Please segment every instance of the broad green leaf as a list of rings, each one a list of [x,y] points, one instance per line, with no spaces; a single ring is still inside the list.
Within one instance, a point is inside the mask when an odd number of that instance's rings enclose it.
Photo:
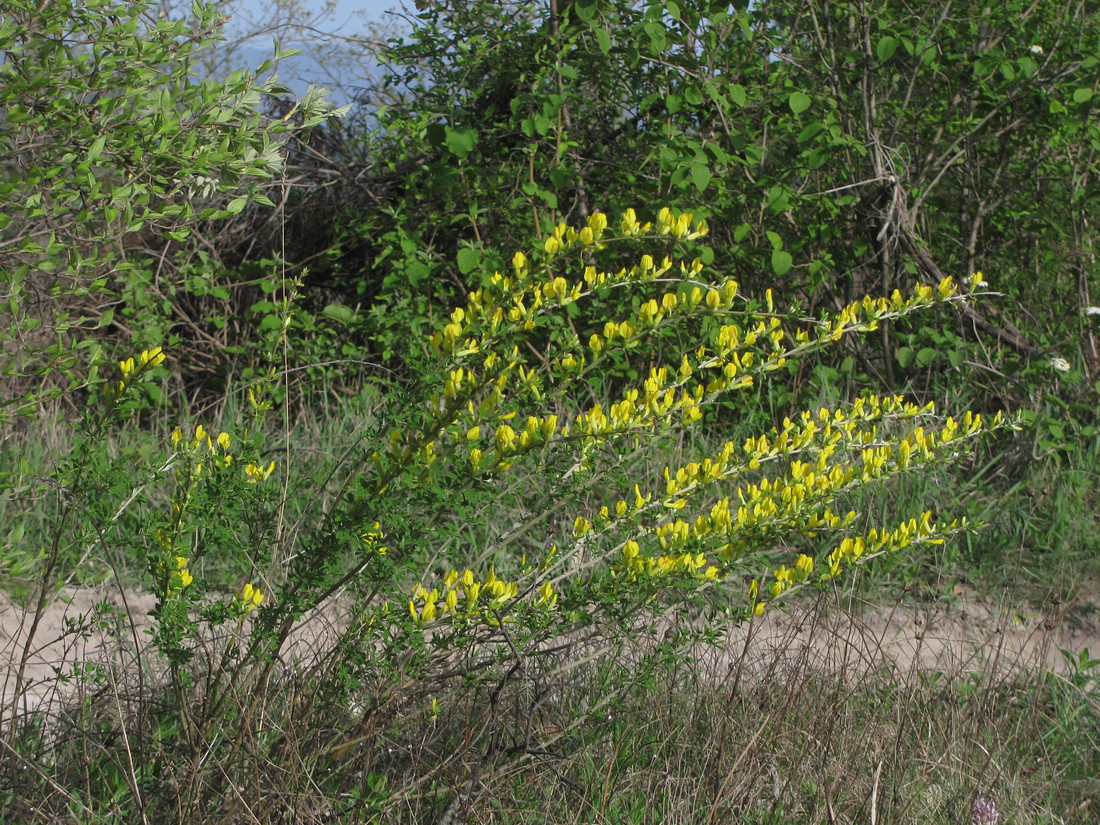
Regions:
[[[106,143],[106,135],[102,135],[97,138],[89,149],[87,159],[93,162],[102,154]]]
[[[804,143],[810,140],[825,129],[825,125],[819,122],[815,122],[806,126],[799,134],[796,139],[799,144]]]
[[[341,304],[328,304],[321,313],[326,317],[336,321],[346,326],[350,326],[356,321],[356,313],[350,308]]]
[[[411,286],[415,286],[421,282],[431,274],[431,270],[426,264],[421,261],[409,261],[405,268],[405,273]]]
[[[788,99],[788,104],[792,112],[796,115],[800,114],[810,107],[812,101],[809,96],[801,92],[792,92]]]
[[[578,19],[588,22],[595,16],[598,6],[598,0],[576,0],[573,7]]]
[[[651,52],[654,56],[660,56],[665,50],[667,43],[667,36],[665,27],[661,22],[652,20],[647,22],[642,26],[650,42]]]
[[[900,347],[897,351],[896,355],[898,363],[903,369],[908,367],[913,363],[915,356],[915,351],[909,347]]]
[[[457,262],[459,269],[462,274],[467,274],[476,269],[480,266],[482,255],[481,251],[470,247],[464,247],[459,250],[457,254]]]
[[[768,207],[773,213],[778,214],[786,212],[790,205],[790,190],[785,186],[781,184],[771,188],[768,193]]]
[[[237,197],[229,202],[226,207],[226,211],[231,214],[238,214],[243,211],[248,202],[248,197]]]
[[[1080,87],[1075,90],[1072,97],[1074,102],[1078,104],[1082,104],[1089,101],[1093,96],[1093,90],[1085,87]]]
[[[881,62],[886,62],[893,56],[899,44],[898,38],[890,36],[881,37],[876,46],[876,55]]]
[[[693,163],[690,168],[692,180],[697,190],[701,193],[706,189],[710,182],[712,174],[707,166],[702,163]]]
[[[442,147],[446,141],[446,127],[440,123],[429,123],[426,127],[425,134],[430,144],[436,147]]]
[[[598,28],[594,30],[598,45],[605,56],[609,56],[612,44],[610,34],[604,29]]]
[[[739,84],[732,84],[729,88],[729,97],[738,107],[744,107],[747,102],[746,92],[743,86]]]
[[[464,159],[473,151],[477,138],[477,133],[473,128],[456,129],[446,126],[446,143],[448,148],[454,155],[460,159]]]
[[[776,249],[772,251],[771,260],[771,266],[776,276],[783,276],[790,270],[793,262],[792,256],[786,251],[780,249]]]

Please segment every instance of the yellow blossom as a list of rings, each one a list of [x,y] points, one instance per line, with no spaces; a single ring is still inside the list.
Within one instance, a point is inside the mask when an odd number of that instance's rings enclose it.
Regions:
[[[246,481],[251,484],[261,483],[271,476],[275,468],[275,462],[271,461],[267,467],[265,468],[250,463],[245,466]]]

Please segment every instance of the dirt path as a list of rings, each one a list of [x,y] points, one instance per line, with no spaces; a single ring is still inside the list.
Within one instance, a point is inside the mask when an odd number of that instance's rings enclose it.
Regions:
[[[947,673],[1033,671],[1040,667],[1067,674],[1071,669],[1063,650],[1075,657],[1085,650],[1100,656],[1100,599],[1053,605],[1045,611],[986,604],[964,596],[949,602],[871,608],[855,613],[834,609],[827,612],[801,607],[786,615],[775,610],[754,625],[733,630],[726,646],[710,651],[717,668],[738,661],[744,651],[746,663],[775,661],[777,656],[799,656],[825,669],[862,673],[887,667],[902,673],[914,668]],[[155,667],[154,657],[145,654],[154,599],[140,592],[85,588],[67,591],[44,609],[28,647],[34,614],[0,593],[0,722],[55,700],[61,692],[75,690],[81,673],[92,673],[106,687],[131,679],[139,666]],[[296,648],[292,648],[287,659],[321,648],[340,622],[336,610],[308,616],[296,634]]]

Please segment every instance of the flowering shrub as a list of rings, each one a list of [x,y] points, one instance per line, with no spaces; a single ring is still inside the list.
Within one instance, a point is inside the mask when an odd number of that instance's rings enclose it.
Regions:
[[[658,618],[716,607],[705,626],[750,620],[808,587],[822,587],[878,556],[944,541],[967,524],[922,512],[879,525],[845,503],[854,490],[961,456],[980,434],[1007,426],[1001,416],[945,416],[897,397],[865,393],[848,404],[786,416],[769,431],[737,440],[721,439],[716,412],[730,395],[785,376],[797,359],[933,305],[965,302],[978,287],[980,275],[964,290],[951,280],[852,303],[833,315],[811,318],[741,294],[738,283],[671,256],[676,244],[706,237],[707,224],[664,209],[648,224],[630,210],[614,226],[599,212],[578,228],[560,226],[532,252],[514,254],[509,273],[495,272],[438,326],[416,384],[389,386],[360,439],[296,514],[283,494],[292,479],[305,484],[312,470],[287,449],[286,463],[264,458],[278,432],[274,367],[245,391],[247,421],[174,428],[141,484],[160,489],[164,508],[144,519],[148,587],[156,599],[153,638],[167,665],[173,706],[182,712],[180,735],[194,755],[235,742],[209,783],[233,782],[249,748],[267,749],[265,710],[285,679],[308,681],[312,694],[351,710],[354,730],[395,723],[415,707],[436,721],[468,692],[489,689],[489,719],[470,745],[491,760],[501,756],[493,742],[537,714],[541,681],[566,656],[615,656],[627,642],[645,659],[647,627],[659,629]],[[289,638],[301,619],[340,595],[347,620],[302,676],[283,672]],[[679,329],[688,343],[637,381],[600,398],[593,377]],[[100,428],[126,415],[131,398],[167,355],[158,347],[119,363],[120,378],[105,383]],[[229,589],[204,580],[203,567],[217,556],[235,557],[246,579]],[[620,318],[587,318],[586,302],[615,290],[632,291]],[[592,262],[612,249],[636,257],[628,267],[602,269]],[[685,457],[668,446],[691,433],[701,446]],[[505,693],[526,709],[517,718],[499,711]],[[472,536],[465,552],[447,537],[461,531]],[[292,303],[286,300],[279,330],[285,340]],[[343,743],[310,758],[324,760],[351,747]],[[666,255],[635,254],[648,245],[664,245]],[[197,813],[207,804],[196,796],[186,803]]]
[[[523,463],[567,467],[564,479],[539,478],[564,496],[569,485],[581,486],[622,448],[656,442],[663,435],[698,426],[706,411],[727,395],[782,373],[790,360],[931,305],[967,299],[949,278],[935,286],[918,285],[912,294],[860,300],[830,318],[810,319],[778,311],[767,294],[761,305],[741,299],[735,280],[706,278],[702,264],[640,256],[636,267],[602,273],[582,259],[608,244],[659,238],[693,240],[707,234],[707,225],[662,209],[655,226],[641,224],[631,209],[611,237],[606,216],[597,213],[580,229],[559,226],[533,259],[517,252],[509,274],[496,273],[431,339],[441,387],[428,395],[418,429],[391,428],[384,448],[371,454],[375,473],[368,482],[377,496],[396,484],[461,474],[471,479],[502,479]],[[934,522],[928,511],[888,526],[865,525],[856,512],[837,509],[844,496],[860,486],[956,456],[975,435],[1005,425],[1000,415],[987,423],[977,414],[946,418],[898,398],[868,394],[841,408],[806,411],[743,443],[725,442],[715,451],[633,483],[631,492],[559,521],[557,536],[537,568],[527,567],[522,583],[501,581],[491,569],[483,587],[495,587],[490,610],[474,610],[479,591],[472,571],[447,573],[441,587],[418,584],[408,605],[415,624],[467,622],[476,614],[491,622],[523,607],[503,607],[521,594],[528,604],[560,607],[566,619],[580,617],[593,598],[643,593],[649,602],[668,587],[741,587],[741,573],[758,571],[780,545],[836,538],[819,554],[797,553],[739,591],[744,613],[762,614],[767,604],[810,584],[823,584],[873,557],[923,543],[938,543],[966,525],[956,521]],[[663,328],[702,318],[712,321],[708,337],[677,356],[672,366],[652,367],[647,378],[615,399],[569,408],[585,383],[615,351],[629,351]],[[604,321],[584,342],[574,329],[552,338],[537,360],[524,353],[524,337],[604,288],[643,284],[657,294],[639,301],[631,317]],[[571,281],[569,256],[580,258]],[[558,587],[569,591],[558,603]]]
[[[161,605],[159,642],[173,661],[187,662],[193,610],[214,623],[255,611],[254,641],[227,677],[265,683],[298,618],[344,591],[358,593],[358,616],[344,636],[358,647],[359,667],[333,671],[331,689],[353,692],[365,673],[379,675],[375,644],[415,652],[403,665],[412,678],[434,683],[444,662],[501,644],[512,651],[482,675],[498,681],[515,660],[613,618],[616,625],[717,597],[735,622],[756,615],[807,587],[820,587],[878,556],[944,540],[967,525],[922,512],[877,525],[843,503],[857,488],[957,457],[977,435],[1006,425],[1001,416],[942,417],[931,407],[868,393],[834,409],[806,410],[743,442],[727,441],[651,474],[629,479],[632,453],[659,452],[669,437],[701,428],[723,397],[784,376],[788,364],[810,353],[933,305],[965,301],[971,296],[951,280],[853,303],[834,315],[813,319],[741,296],[735,280],[708,275],[702,263],[641,255],[632,267],[605,272],[584,261],[612,244],[632,249],[654,241],[690,241],[706,236],[707,224],[662,209],[655,224],[642,223],[631,209],[612,230],[599,212],[580,228],[560,226],[531,255],[516,253],[509,273],[494,273],[430,338],[431,359],[416,390],[389,398],[361,457],[344,465],[343,499],[291,547],[274,547],[252,560],[266,587],[247,585],[230,603],[204,603],[188,569],[187,531],[220,518],[236,521],[250,505],[278,518],[260,494],[276,466],[253,457],[234,461],[230,434],[209,435],[200,424],[189,441],[177,430],[170,438],[176,485],[167,525],[158,529],[149,571]],[[612,398],[586,401],[590,379],[615,355],[642,349],[649,338],[675,326],[704,331],[688,348]],[[517,505],[518,527],[495,525],[463,565],[458,557],[437,578],[424,575],[425,547],[439,528],[463,517],[480,524],[505,490],[538,506]],[[629,315],[613,319],[584,319],[583,304],[602,290],[642,290]],[[270,412],[266,383],[248,390],[257,430]],[[123,387],[135,370],[123,362]],[[619,489],[601,480],[620,474]],[[221,504],[196,508],[197,498]]]

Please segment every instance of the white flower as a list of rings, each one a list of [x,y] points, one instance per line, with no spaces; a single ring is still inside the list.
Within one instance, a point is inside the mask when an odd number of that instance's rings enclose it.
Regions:
[[[1036,55],[1043,55],[1045,54],[1044,50],[1042,46],[1037,44],[1034,44],[1029,47],[1030,52]]]
[[[1096,306],[1090,306],[1085,308],[1085,316],[1093,316],[1100,315],[1100,307]]]
[[[1055,356],[1050,359],[1049,364],[1056,372],[1067,373],[1071,368],[1070,363],[1065,359],[1059,356]]]

